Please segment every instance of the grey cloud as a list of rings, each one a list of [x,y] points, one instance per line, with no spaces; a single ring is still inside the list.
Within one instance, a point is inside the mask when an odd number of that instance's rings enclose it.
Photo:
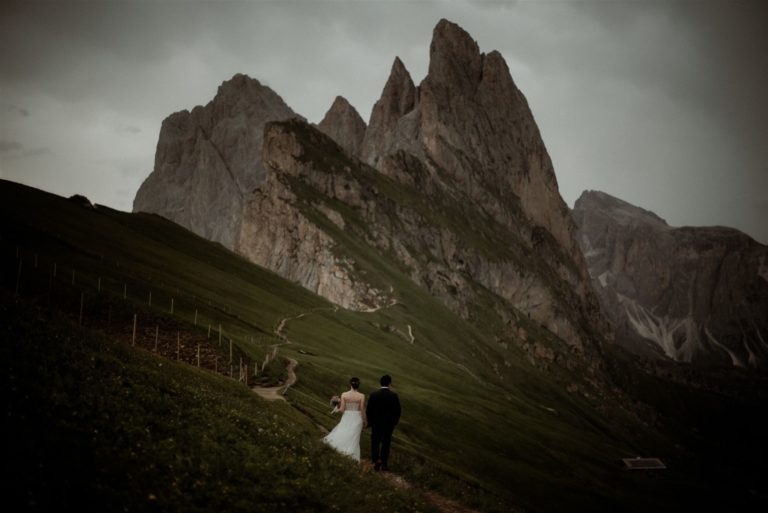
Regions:
[[[581,17],[583,23],[597,23],[606,40],[590,58],[578,59],[571,51],[583,51],[584,47],[578,44],[564,49],[571,62],[577,62],[593,77],[609,75],[628,84],[658,89],[674,100],[704,114],[714,122],[725,126],[727,135],[733,137],[735,143],[756,151],[768,137],[768,122],[764,113],[768,111],[768,60],[764,58],[768,51],[768,33],[765,29],[765,21],[768,17],[768,2],[761,0],[744,0],[737,2],[700,1],[660,2],[581,2],[572,6],[573,11]],[[588,30],[585,34],[596,34]]]
[[[30,112],[25,108],[10,104],[4,105],[6,113],[15,113],[23,117],[30,117]]]
[[[127,125],[122,125],[118,127],[117,126],[116,130],[118,133],[125,134],[138,134],[142,132],[141,128],[133,126]]]
[[[8,160],[12,160],[51,154],[51,149],[47,147],[38,147],[26,149],[24,147],[20,142],[0,139],[0,154],[6,154],[5,158]]]
[[[15,151],[21,150],[22,146],[21,144],[15,141],[0,140],[0,153],[17,152]]]
[[[52,153],[51,149],[47,147],[35,147],[37,148],[32,148],[28,150],[24,150],[20,156],[20,158],[33,157],[48,155]]]

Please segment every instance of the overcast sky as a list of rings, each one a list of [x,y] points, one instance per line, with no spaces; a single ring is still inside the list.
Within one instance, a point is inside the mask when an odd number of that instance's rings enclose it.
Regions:
[[[765,244],[768,237],[768,1],[762,0],[382,1],[231,1],[0,2],[0,177],[64,195],[80,193],[97,202],[129,211],[137,188],[152,169],[160,122],[170,113],[210,102],[221,82],[242,71],[270,86],[297,112],[318,123],[337,94],[346,97],[366,120],[382,89],[395,56],[400,56],[418,84],[426,73],[432,28],[441,17],[458,23],[476,39],[482,51],[500,50],[517,84],[526,95],[554,163],[561,194],[571,207],[584,189],[601,190],[659,214],[671,225],[724,225],[738,228]]]

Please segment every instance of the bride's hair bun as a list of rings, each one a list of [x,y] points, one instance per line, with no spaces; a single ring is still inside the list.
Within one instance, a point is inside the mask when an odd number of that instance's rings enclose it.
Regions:
[[[356,377],[352,377],[350,380],[350,384],[353,389],[357,390],[360,384],[360,379]]]

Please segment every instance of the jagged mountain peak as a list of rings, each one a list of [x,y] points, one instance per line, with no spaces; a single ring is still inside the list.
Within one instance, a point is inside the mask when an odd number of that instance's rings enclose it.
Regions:
[[[328,135],[351,155],[359,157],[361,148],[366,130],[366,125],[356,109],[342,96],[337,96],[332,105],[325,115],[322,121],[318,124],[318,128]]]
[[[395,56],[390,72],[390,81],[393,77],[396,79],[403,77],[411,78],[410,74],[405,65],[399,56]]]
[[[399,57],[396,57],[391,68],[390,74],[383,90],[382,95],[372,111],[371,124],[373,124],[380,120],[376,118],[382,117],[381,122],[386,124],[397,118],[406,114],[412,110],[415,104],[416,88],[409,72]]]
[[[374,104],[363,144],[362,142],[361,159],[374,166],[378,166],[380,159],[393,152],[401,146],[408,146],[417,135],[414,124],[410,122],[410,128],[398,128],[401,119],[413,112],[416,105],[418,93],[410,74],[399,57],[396,57],[392,65],[388,79],[384,87],[380,99]]]
[[[351,105],[347,99],[342,96],[337,95],[328,111],[326,112],[326,118],[330,112],[343,112],[352,111],[359,116],[355,108]]]
[[[346,99],[337,98],[317,129],[304,122],[268,124],[296,116],[289,108],[272,110],[271,91],[256,80],[240,74],[225,83],[209,106],[194,109],[186,130],[161,135],[156,170],[137,196],[152,197],[147,209],[164,215],[206,236],[344,306],[359,309],[388,303],[398,293],[379,277],[375,266],[363,274],[350,246],[365,247],[394,260],[412,280],[464,317],[471,317],[483,294],[489,294],[500,326],[511,326],[524,318],[547,329],[585,363],[604,332],[583,259],[574,238],[575,226],[559,193],[552,165],[526,101],[514,84],[501,53],[482,54],[476,42],[460,26],[442,19],[434,29],[428,74],[417,88],[402,60],[396,57],[367,127]],[[533,355],[550,354],[528,343],[520,331],[501,328],[498,336],[513,339]],[[181,149],[173,155],[159,151],[166,140]],[[226,239],[211,233],[208,226],[227,227]],[[351,157],[358,156],[376,169],[361,165]]]
[[[256,79],[244,74],[236,74],[230,79],[225,81],[218,87],[216,96],[205,108],[197,107],[192,111],[205,111],[212,119],[210,124],[214,124],[224,118],[250,118],[250,122],[257,122],[263,118],[283,118],[288,111],[291,116],[297,116],[276,92]]]
[[[465,94],[473,94],[482,76],[483,56],[476,41],[462,28],[458,25],[445,19],[441,19],[433,30],[433,36],[430,48],[430,59],[428,77],[433,81],[444,83]]]
[[[574,204],[574,215],[580,216],[587,212],[594,214],[608,215],[613,221],[624,225],[635,224],[648,224],[660,228],[670,228],[666,221],[653,212],[634,205],[602,191],[586,190],[581,195]]]
[[[226,94],[230,92],[241,92],[245,90],[256,90],[264,87],[259,80],[253,78],[246,74],[241,73],[237,73],[229,79],[224,81],[218,88],[218,94]]]
[[[297,116],[277,93],[257,80],[242,74],[237,74],[220,85],[215,96],[208,104],[172,114],[163,121],[157,145],[154,169],[138,189],[133,206],[133,210],[159,214],[207,238],[221,243],[233,250],[239,237],[242,206],[246,196],[266,177],[261,158],[261,149],[264,123]]]

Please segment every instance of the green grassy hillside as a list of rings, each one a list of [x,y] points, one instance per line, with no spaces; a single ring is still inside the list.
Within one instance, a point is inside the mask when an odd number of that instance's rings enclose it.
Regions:
[[[21,510],[48,511],[56,510],[151,511],[429,511],[423,500],[391,488],[374,473],[360,473],[350,462],[319,442],[315,425],[286,403],[267,403],[234,381],[163,358],[74,326],[66,319],[42,314],[29,306],[1,306],[5,418],[7,443],[4,455],[8,489],[3,500]],[[375,488],[380,496],[367,492]]]
[[[372,391],[380,374],[391,373],[405,411],[396,435],[392,467],[411,481],[484,511],[617,511],[676,510],[693,502],[736,501],[746,508],[756,499],[727,487],[718,491],[677,439],[653,427],[652,419],[637,418],[622,407],[566,391],[567,376],[553,375],[533,368],[519,349],[495,341],[492,315],[487,322],[466,323],[417,287],[383,256],[348,243],[367,271],[396,286],[398,303],[373,313],[348,312],[161,218],[90,207],[12,183],[0,182],[1,244],[4,332],[4,352],[14,446],[6,466],[17,469],[15,490],[38,503],[89,494],[110,505],[130,504],[129,509],[299,511],[401,511],[425,509],[418,498],[391,490],[319,444],[318,424],[329,429],[337,419],[328,415],[327,398],[342,391],[350,375],[362,377],[364,393]],[[277,346],[279,359],[296,358],[299,382],[287,391],[287,404],[267,404],[249,391],[243,380],[279,379],[280,365],[270,364],[271,376],[253,372]],[[661,475],[622,472],[618,459],[638,455],[661,456],[671,468]],[[530,337],[547,337],[531,324]],[[286,341],[274,333],[282,321]],[[384,489],[381,499],[370,492]],[[198,346],[203,356],[197,369]]]

